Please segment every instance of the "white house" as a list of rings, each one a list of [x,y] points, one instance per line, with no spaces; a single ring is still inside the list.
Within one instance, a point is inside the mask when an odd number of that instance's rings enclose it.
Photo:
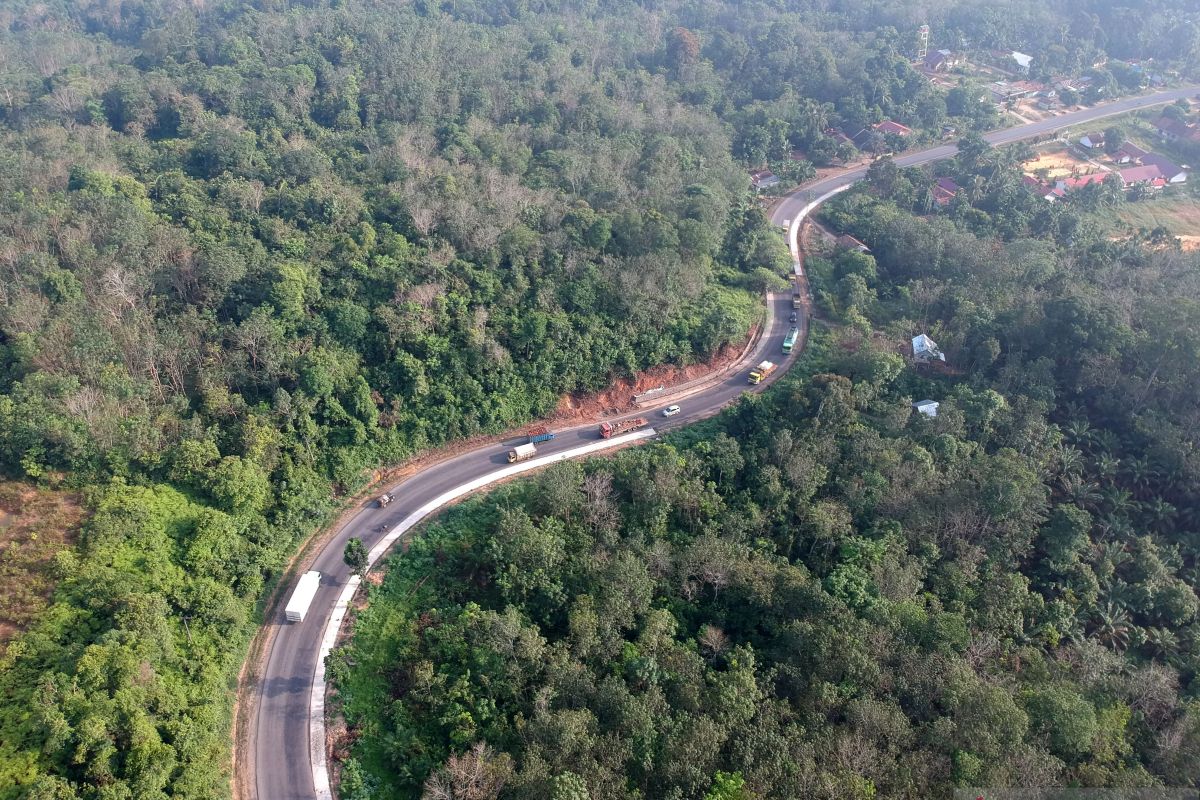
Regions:
[[[1105,144],[1104,133],[1094,132],[1086,134],[1079,139],[1079,145],[1090,150],[1102,149]]]
[[[922,400],[912,404],[914,409],[928,417],[933,418],[937,416],[939,406],[939,402],[931,400]]]
[[[781,183],[781,179],[769,170],[762,170],[751,173],[751,182],[753,187],[757,190],[761,190],[775,186]]]
[[[945,357],[934,341],[924,334],[920,334],[912,339],[913,356],[915,361],[922,362],[936,360],[945,361]]]

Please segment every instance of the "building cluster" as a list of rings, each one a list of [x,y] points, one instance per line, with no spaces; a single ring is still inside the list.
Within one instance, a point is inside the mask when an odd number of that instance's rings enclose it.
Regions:
[[[1094,184],[1101,184],[1111,175],[1117,176],[1120,180],[1122,190],[1128,191],[1138,187],[1155,192],[1169,186],[1186,182],[1189,172],[1165,156],[1145,149],[1129,141],[1124,141],[1110,159],[1119,169],[1098,171],[1085,175],[1064,177],[1053,180],[1042,180],[1032,175],[1024,175],[1024,184],[1029,190],[1051,202],[1065,197],[1069,192]],[[1102,132],[1088,132],[1076,140],[1081,149],[1089,152],[1105,152],[1107,146]]]

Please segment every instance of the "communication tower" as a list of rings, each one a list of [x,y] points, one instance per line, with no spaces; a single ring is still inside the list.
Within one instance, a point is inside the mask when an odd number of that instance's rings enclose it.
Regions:
[[[928,49],[930,27],[926,23],[918,28],[918,38],[917,59],[923,61],[926,57]]]

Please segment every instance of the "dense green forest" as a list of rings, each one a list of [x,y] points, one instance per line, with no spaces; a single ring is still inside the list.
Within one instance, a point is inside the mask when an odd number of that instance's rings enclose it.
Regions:
[[[947,795],[953,786],[1200,786],[1200,452],[1200,257],[1151,232],[1113,243],[1090,216],[1095,197],[1052,205],[1024,190],[1015,164],[1021,151],[995,151],[966,139],[961,157],[942,167],[973,192],[939,214],[917,217],[932,176],[881,162],[862,187],[830,203],[826,221],[865,239],[874,255],[842,249],[807,263],[825,317],[801,364],[772,392],[745,400],[715,422],[609,460],[560,467],[454,510],[396,558],[334,665],[352,744],[343,772],[342,797],[456,797],[471,776],[488,776],[480,798],[919,798]],[[930,334],[947,354],[946,366],[914,366],[903,347],[919,331]],[[935,419],[912,411],[913,400],[940,401]]]
[[[758,315],[758,293],[789,267],[786,251],[748,194],[746,170],[767,164],[800,179],[838,154],[824,130],[895,118],[934,138],[947,118],[965,130],[992,124],[995,115],[952,90],[943,96],[908,65],[915,23],[935,24],[935,44],[1025,48],[1074,70],[1101,54],[1160,57],[1186,72],[1197,64],[1195,13],[1187,1],[1144,3],[1117,28],[1094,22],[1119,12],[1097,2],[1082,17],[1065,3],[945,3],[930,17],[891,4],[807,3],[243,2],[9,0],[0,6],[0,471],[11,478],[80,492],[90,514],[76,545],[55,556],[52,604],[0,659],[0,798],[224,797],[233,678],[255,624],[255,605],[298,544],[377,468],[459,437],[502,430],[551,411],[563,396],[660,363],[692,363],[745,336]]]

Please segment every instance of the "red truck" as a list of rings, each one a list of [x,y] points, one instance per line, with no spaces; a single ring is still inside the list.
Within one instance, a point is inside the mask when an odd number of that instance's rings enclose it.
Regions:
[[[607,439],[617,435],[629,432],[645,427],[648,423],[645,418],[635,418],[612,422],[604,422],[600,424],[600,433],[601,437]]]

